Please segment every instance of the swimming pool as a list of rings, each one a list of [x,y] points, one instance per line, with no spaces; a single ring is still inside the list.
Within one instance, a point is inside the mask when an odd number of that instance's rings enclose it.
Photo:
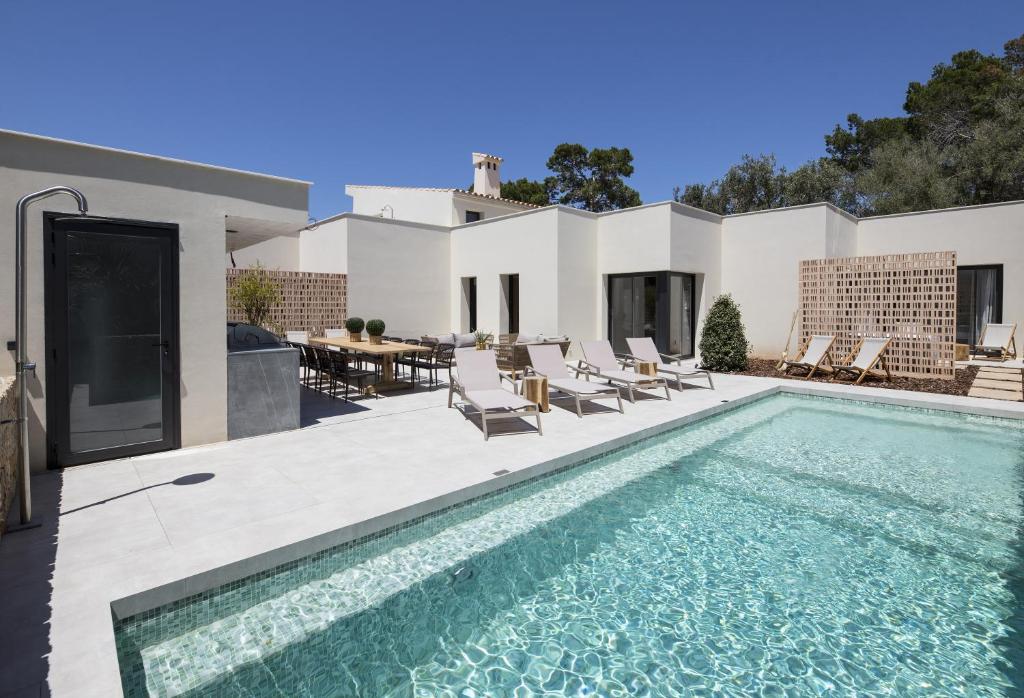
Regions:
[[[408,526],[116,623],[118,650],[126,695],[416,695],[643,694],[659,695],[841,692],[1000,695],[1023,691],[1024,561],[1022,557],[1024,425],[1015,421],[780,394],[527,484],[443,512]]]

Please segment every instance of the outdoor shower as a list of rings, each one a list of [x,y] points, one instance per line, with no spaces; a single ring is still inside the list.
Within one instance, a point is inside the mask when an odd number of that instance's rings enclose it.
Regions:
[[[28,359],[26,320],[27,316],[26,281],[27,256],[26,247],[27,210],[30,203],[59,194],[67,194],[75,198],[81,215],[86,215],[88,210],[87,200],[79,190],[65,186],[54,186],[22,197],[16,204],[16,228],[15,270],[16,284],[15,327],[16,340],[13,347],[8,343],[8,349],[16,349],[16,373],[18,384],[17,426],[19,435],[19,481],[20,519],[22,526],[30,523],[32,514],[28,434],[28,404],[26,374],[31,371],[35,374],[36,364]]]

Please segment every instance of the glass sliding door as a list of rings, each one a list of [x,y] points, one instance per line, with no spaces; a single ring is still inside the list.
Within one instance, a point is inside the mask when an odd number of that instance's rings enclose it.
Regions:
[[[609,337],[615,352],[627,352],[628,348],[625,340],[629,337],[656,337],[657,283],[657,276],[653,274],[647,275],[615,275],[609,277]]]
[[[51,264],[47,274],[48,413],[48,434],[51,465],[63,466],[169,449],[178,446],[177,299],[177,228],[151,227],[137,223],[55,216],[50,219]]]
[[[1002,322],[1002,265],[985,265],[981,266],[959,266],[957,272],[957,343],[966,344],[973,348],[977,343],[986,324]]]
[[[626,339],[632,337],[651,337],[662,352],[692,357],[694,352],[693,338],[694,312],[694,275],[663,271],[648,273],[612,275],[608,276],[608,297],[609,301],[608,334],[615,352],[628,352]]]

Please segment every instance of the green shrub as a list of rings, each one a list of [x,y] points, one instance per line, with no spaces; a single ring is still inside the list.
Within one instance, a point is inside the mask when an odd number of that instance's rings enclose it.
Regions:
[[[374,337],[378,337],[382,336],[385,330],[385,322],[379,319],[372,319],[366,322],[365,327],[368,335]]]
[[[714,300],[705,320],[699,345],[701,366],[709,370],[727,372],[744,370],[747,366],[750,346],[746,338],[739,307],[728,294],[722,294]]]
[[[241,272],[232,287],[230,294],[232,305],[243,313],[248,324],[262,328],[267,323],[271,309],[282,301],[279,286],[263,273],[263,267],[257,262],[255,266]]]
[[[362,318],[353,316],[346,319],[345,323],[345,327],[351,334],[361,333],[364,328],[365,324]]]

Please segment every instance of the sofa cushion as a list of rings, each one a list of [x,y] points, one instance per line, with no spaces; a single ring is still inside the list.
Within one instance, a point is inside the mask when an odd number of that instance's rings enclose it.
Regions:
[[[534,344],[542,341],[542,336],[536,335],[524,334],[520,333],[517,338],[515,342],[517,344]]]
[[[451,332],[446,334],[424,336],[423,339],[438,344],[446,344],[455,345],[455,335]]]
[[[454,339],[455,348],[461,348],[475,346],[476,343],[475,338],[475,334],[471,333],[461,334],[453,335]]]

